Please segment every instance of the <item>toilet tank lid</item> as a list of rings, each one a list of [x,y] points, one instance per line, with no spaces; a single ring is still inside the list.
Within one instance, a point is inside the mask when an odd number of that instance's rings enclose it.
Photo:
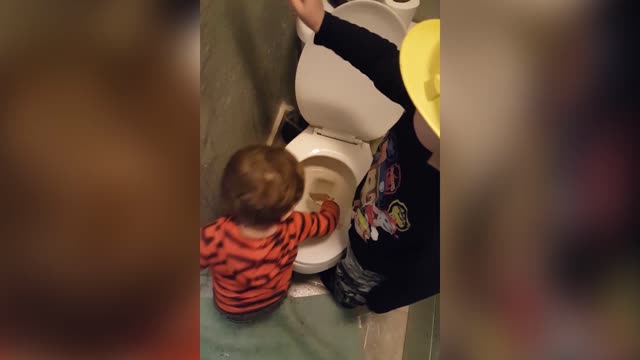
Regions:
[[[328,49],[309,43],[303,49],[296,72],[296,100],[301,113],[307,122],[313,126],[330,129],[368,141],[382,137],[400,117],[403,111],[402,107],[390,100],[379,92],[366,76]],[[333,11],[333,15],[368,29],[393,43],[399,47],[407,31],[399,17],[386,5],[373,1],[353,1],[339,6]],[[389,69],[395,71],[399,73],[399,69]]]

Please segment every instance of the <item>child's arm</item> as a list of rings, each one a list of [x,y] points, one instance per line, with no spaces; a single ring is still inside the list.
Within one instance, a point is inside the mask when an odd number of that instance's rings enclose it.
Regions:
[[[377,89],[390,99],[400,105],[408,112],[413,111],[414,106],[403,84],[399,63],[399,52],[396,45],[362,27],[356,25],[325,12],[321,0],[289,0],[292,6],[302,21],[316,33],[314,40],[315,44],[329,48],[372,80]]]
[[[293,225],[296,229],[298,236],[298,242],[302,242],[308,238],[325,236],[331,233],[336,229],[340,214],[340,209],[338,204],[330,200],[323,203],[319,212],[308,213],[296,212],[292,214]]]
[[[217,238],[216,234],[219,228],[216,221],[216,223],[201,228],[200,233],[200,271],[205,269],[212,265],[216,264],[220,262],[219,256],[219,252],[217,251],[218,245],[215,239]]]
[[[321,26],[314,39],[315,44],[327,47],[332,50],[339,56],[348,62],[374,82],[376,88],[387,97],[400,105],[407,111],[412,111],[414,106],[404,86],[400,72],[399,57],[399,52],[396,45],[366,29],[326,13]]]

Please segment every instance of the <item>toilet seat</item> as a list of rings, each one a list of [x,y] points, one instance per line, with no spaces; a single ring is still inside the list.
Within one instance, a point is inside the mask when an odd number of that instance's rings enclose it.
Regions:
[[[367,141],[382,137],[401,116],[403,109],[380,93],[368,78],[328,49],[309,43],[304,47],[297,67],[295,88],[297,104],[301,113],[310,126],[285,147],[302,163],[322,158],[331,159],[332,163],[326,168],[328,173],[338,166],[349,188],[343,188],[341,198],[336,200],[340,206],[341,214],[337,229],[325,238],[307,240],[300,245],[297,257],[293,265],[294,271],[305,274],[319,273],[337,264],[349,243],[348,232],[351,221],[351,207],[356,188],[369,169],[372,161],[371,149]],[[334,15],[366,28],[399,46],[406,33],[406,28],[396,14],[385,5],[372,1],[353,1],[340,6],[333,11]],[[305,186],[305,195],[296,210],[309,211],[304,201],[309,189]]]

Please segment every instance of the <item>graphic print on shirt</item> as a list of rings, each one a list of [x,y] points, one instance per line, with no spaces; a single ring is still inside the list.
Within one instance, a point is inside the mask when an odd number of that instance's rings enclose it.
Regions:
[[[405,204],[398,200],[394,200],[389,206],[388,211],[390,217],[394,220],[398,230],[402,232],[408,230],[411,226],[409,222],[408,215],[408,210]]]
[[[402,176],[401,166],[397,163],[398,155],[395,134],[389,133],[380,146],[374,157],[371,167],[361,185],[359,196],[354,200],[352,218],[356,232],[366,242],[370,240],[378,241],[381,230],[397,238],[397,231],[406,231],[410,226],[408,220],[408,209],[404,204],[396,200],[389,204],[395,194],[401,186]]]
[[[378,191],[386,195],[390,195],[394,194],[398,190],[401,179],[401,172],[400,168],[398,164],[394,164],[385,171],[384,178],[380,182]]]

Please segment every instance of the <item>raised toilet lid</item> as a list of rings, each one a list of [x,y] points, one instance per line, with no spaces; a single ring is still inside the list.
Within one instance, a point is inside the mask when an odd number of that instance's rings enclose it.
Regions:
[[[368,141],[382,137],[401,116],[403,109],[380,93],[368,78],[330,50],[310,43],[304,47],[298,65],[296,75],[296,99],[300,111],[307,122],[316,127],[325,128],[355,136],[362,140]],[[374,1],[353,1],[340,6],[334,10],[333,15],[368,29],[393,43],[399,48],[407,31],[404,25],[395,13],[385,5]],[[390,71],[399,71],[399,69],[390,69]]]

